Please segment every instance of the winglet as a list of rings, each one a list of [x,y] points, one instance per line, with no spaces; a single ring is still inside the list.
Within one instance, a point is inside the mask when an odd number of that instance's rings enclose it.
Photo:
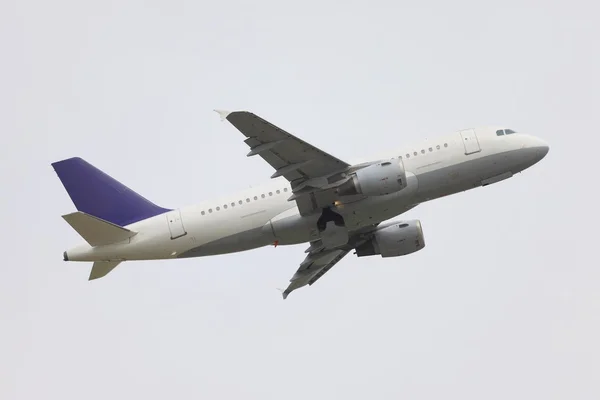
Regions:
[[[286,299],[290,292],[291,291],[280,289],[282,288],[277,288],[277,290],[281,292],[284,300]]]
[[[227,116],[232,112],[224,110],[219,110],[215,109],[214,111],[218,113],[220,116],[222,121],[226,120]]]

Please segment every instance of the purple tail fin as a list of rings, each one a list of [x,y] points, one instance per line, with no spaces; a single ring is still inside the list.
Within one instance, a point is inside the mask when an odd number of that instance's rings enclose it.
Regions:
[[[117,225],[123,226],[164,213],[170,210],[158,206],[141,196],[98,169],[81,158],[75,157],[56,162],[52,165],[73,202],[78,210]]]

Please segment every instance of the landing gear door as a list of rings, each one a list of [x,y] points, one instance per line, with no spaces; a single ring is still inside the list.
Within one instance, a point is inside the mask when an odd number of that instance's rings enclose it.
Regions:
[[[466,155],[472,154],[481,151],[477,137],[474,129],[468,129],[466,130],[460,131],[460,133],[464,147]]]
[[[167,220],[171,236],[171,239],[175,239],[182,236],[187,235],[184,227],[179,209],[168,212],[166,215]]]
[[[329,221],[326,226],[326,228],[321,234],[321,240],[324,246],[324,247],[332,249],[347,244],[349,240],[349,235],[346,227],[342,226],[337,226],[334,221]]]

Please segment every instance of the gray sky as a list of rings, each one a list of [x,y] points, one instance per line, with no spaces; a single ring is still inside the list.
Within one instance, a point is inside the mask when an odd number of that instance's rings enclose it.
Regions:
[[[0,399],[211,398],[284,399],[398,399],[596,399],[600,397],[600,273],[597,262],[599,61],[597,16],[600,10],[592,1],[498,2],[430,2],[415,6],[408,2],[280,2],[106,1],[102,2],[7,0],[0,2],[0,103],[1,245],[4,258],[0,273]],[[61,252],[81,239],[59,216],[75,209],[49,163],[79,155],[162,206],[176,207],[227,194],[267,180],[272,169],[258,158],[247,159],[242,135],[212,112],[213,108],[250,110],[340,158],[350,160],[428,137],[478,125],[499,124],[546,138],[552,148],[544,161],[509,181],[421,205],[403,217],[421,219],[428,247],[414,255],[392,259],[347,257],[314,286],[299,290],[283,302],[276,288],[285,286],[304,256],[304,246],[271,248],[210,258],[123,264],[105,279],[88,283],[89,263],[63,263]]]

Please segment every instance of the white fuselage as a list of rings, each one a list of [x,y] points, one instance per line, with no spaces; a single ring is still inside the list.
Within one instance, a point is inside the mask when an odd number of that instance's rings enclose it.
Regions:
[[[67,251],[69,261],[144,260],[203,256],[243,251],[276,243],[282,245],[308,242],[319,238],[319,233],[315,226],[317,216],[300,217],[296,202],[287,200],[292,194],[289,182],[283,178],[276,178],[266,184],[228,196],[185,207],[131,224],[127,228],[138,233],[126,241],[106,246],[92,247],[86,243]],[[385,196],[350,196],[337,205],[336,211],[343,216],[348,230],[352,231],[390,219],[424,202],[508,178],[541,160],[548,150],[547,145],[538,138],[524,134],[497,136],[495,127],[476,129],[475,143],[466,142],[459,132],[428,140],[417,145],[391,151],[369,160],[401,159],[409,177],[409,187]]]

